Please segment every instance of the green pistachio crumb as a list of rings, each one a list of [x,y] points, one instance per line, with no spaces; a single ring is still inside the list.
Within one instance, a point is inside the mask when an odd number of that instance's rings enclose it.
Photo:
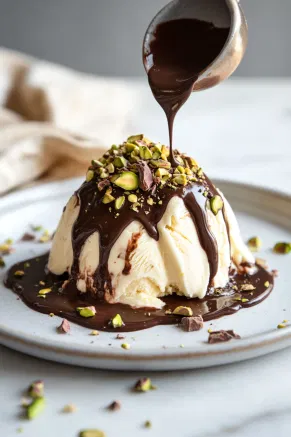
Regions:
[[[106,167],[106,168],[110,174],[113,174],[115,170],[115,168],[113,164],[111,163],[109,163]]]
[[[42,413],[45,407],[45,398],[43,397],[38,397],[40,398],[35,398],[32,402],[27,408],[26,410],[27,416],[27,418],[31,420],[35,419],[38,415]]]
[[[99,334],[100,333],[96,330],[92,330],[94,331],[91,331],[90,335],[94,336],[98,336]]]
[[[203,176],[203,172],[202,168],[199,168],[197,171],[197,175],[198,177],[202,177]]]
[[[223,202],[222,198],[218,195],[214,195],[210,200],[210,207],[214,215],[217,215],[219,211],[223,208]]]
[[[112,318],[111,323],[114,329],[115,328],[121,328],[124,324],[124,323],[120,315],[121,314],[117,314]]]
[[[122,196],[118,197],[115,201],[115,208],[116,210],[120,210],[123,206],[125,202],[125,196]]]
[[[31,229],[35,232],[38,232],[42,230],[44,228],[40,225],[31,225]]]
[[[86,176],[86,181],[88,182],[92,180],[94,176],[94,171],[92,170],[88,170]]]
[[[152,205],[154,204],[154,201],[150,196],[147,200],[147,204]]]
[[[179,173],[184,174],[185,174],[185,168],[179,165],[176,169],[177,169]]]
[[[53,290],[50,288],[43,288],[45,289],[40,289],[38,293],[40,295],[45,295],[51,292]]]
[[[30,386],[28,390],[28,395],[33,398],[42,398],[44,395],[44,381],[40,380],[36,380],[38,381],[34,381]]]
[[[123,343],[122,345],[121,343],[121,347],[126,350],[129,350],[131,348],[130,344],[127,343]]]
[[[136,203],[138,201],[138,197],[134,194],[129,194],[128,197],[128,201],[132,203]]]
[[[175,176],[173,179],[173,183],[177,185],[183,185],[183,186],[187,185],[188,180],[187,179],[186,175],[184,174],[180,174],[179,176]]]
[[[267,280],[264,284],[264,285],[267,289],[270,285],[270,282],[268,281]]]
[[[117,156],[116,158],[115,156],[114,163],[113,161],[114,166],[118,168],[122,168],[126,166],[127,164],[127,160],[122,156]]]
[[[139,185],[139,179],[137,175],[133,172],[129,171],[125,171],[118,175],[117,179],[115,179],[113,183],[121,188],[125,190],[129,190],[129,191],[137,189]]]
[[[241,301],[243,303],[249,302],[249,299],[246,298],[242,298]]]
[[[282,323],[281,323],[277,325],[277,328],[280,329],[286,328],[286,325]]]
[[[14,276],[17,277],[23,277],[25,274],[25,272],[21,270],[18,270],[14,272]]]
[[[179,306],[174,309],[173,314],[183,316],[192,316],[193,314],[193,312],[191,308],[186,306]]]
[[[141,392],[145,392],[156,389],[156,387],[152,385],[151,379],[146,377],[142,377],[144,378],[139,379],[134,386],[134,391]]]
[[[104,164],[99,160],[92,160],[91,162],[92,166],[99,168],[104,166]]]
[[[88,430],[84,430],[79,433],[79,437],[106,437],[105,433],[103,431],[95,429],[86,429]]]
[[[29,268],[30,267],[30,263],[29,262],[25,262],[24,264],[24,268]]]
[[[161,200],[157,202],[159,203],[157,204],[162,205],[163,203],[163,201]]]
[[[147,420],[144,425],[145,428],[151,428],[152,426],[152,425],[151,421]]]
[[[152,159],[152,153],[150,149],[146,146],[140,146],[139,149],[141,159],[147,160]]]
[[[256,252],[261,248],[262,244],[262,242],[260,238],[258,237],[253,237],[248,240],[247,244],[249,248],[252,252]]]
[[[140,141],[144,139],[144,135],[142,134],[137,134],[135,135],[130,136],[127,138],[127,142],[130,143],[134,143],[136,141]]]
[[[287,254],[291,252],[291,243],[282,242],[277,242],[273,248],[273,252],[279,254]]]
[[[93,317],[96,313],[96,310],[94,306],[91,306],[87,307],[77,307],[76,310],[79,314],[81,316],[85,318]]]
[[[4,260],[1,256],[0,258],[0,268],[4,268],[6,265]]]

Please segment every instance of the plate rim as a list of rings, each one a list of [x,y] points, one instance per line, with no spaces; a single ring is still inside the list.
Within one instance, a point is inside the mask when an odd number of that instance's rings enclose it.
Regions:
[[[197,359],[206,359],[215,356],[223,356],[227,354],[237,354],[255,350],[262,350],[267,347],[272,345],[276,345],[277,349],[285,347],[286,341],[291,339],[291,326],[279,331],[274,331],[264,334],[258,334],[258,339],[256,340],[252,337],[241,339],[238,343],[230,342],[213,345],[211,350],[199,351],[182,351],[177,348],[174,353],[172,350],[162,349],[155,353],[147,349],[147,354],[132,349],[124,352],[121,348],[117,351],[105,352],[101,350],[89,351],[87,344],[75,346],[71,344],[65,345],[60,345],[44,344],[38,336],[28,339],[28,334],[10,331],[0,324],[0,344],[6,345],[15,344],[19,350],[23,347],[55,354],[62,356],[99,360],[142,361],[155,361]],[[9,194],[5,197],[0,199],[0,214],[7,209],[13,208],[15,204],[19,207],[25,198],[25,204],[30,200],[37,203],[40,193],[42,198],[47,197],[43,192],[47,192],[49,197],[55,197],[55,193],[51,194],[56,187],[58,190],[58,195],[72,190],[72,185],[84,181],[81,177],[77,177],[59,181],[55,181],[42,184]],[[214,183],[233,186],[238,189],[251,190],[256,193],[271,195],[291,204],[291,195],[276,189],[272,189],[254,184],[216,178]],[[18,200],[23,200],[20,204]],[[13,348],[13,346],[7,346]]]

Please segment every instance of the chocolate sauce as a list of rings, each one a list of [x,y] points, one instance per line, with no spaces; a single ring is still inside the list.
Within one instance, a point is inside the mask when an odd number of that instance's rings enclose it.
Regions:
[[[164,111],[166,115],[168,123],[170,142],[170,152],[171,162],[174,167],[178,165],[174,157],[172,139],[174,119],[178,111],[190,96],[194,85],[200,75],[218,56],[222,50],[225,44],[229,34],[230,28],[220,28],[216,27],[211,23],[195,19],[178,19],[159,24],[156,29],[147,51],[144,55],[144,62],[148,71],[148,77],[150,86],[154,96]]]
[[[126,305],[118,304],[110,304],[96,299],[88,294],[84,297],[77,291],[75,283],[71,281],[63,290],[61,287],[67,275],[61,277],[45,273],[48,258],[48,254],[29,260],[30,267],[25,267],[27,261],[19,263],[12,267],[8,274],[6,285],[17,293],[26,305],[35,310],[47,314],[53,313],[56,315],[69,320],[87,328],[108,331],[124,332],[141,330],[158,325],[176,324],[181,321],[181,317],[173,315],[166,314],[166,310],[174,310],[178,305],[191,307],[194,315],[202,315],[204,321],[235,313],[242,308],[247,308],[260,303],[269,295],[273,287],[273,276],[261,267],[257,267],[257,272],[250,276],[246,274],[236,275],[230,279],[230,284],[218,294],[211,292],[203,299],[189,299],[178,296],[167,297],[162,299],[166,305],[162,310],[140,309],[134,309]],[[84,318],[77,314],[76,307],[87,305],[95,305],[97,312],[93,318]],[[114,329],[110,324],[110,320],[119,312],[125,324],[122,328]],[[235,284],[239,287],[245,282],[253,284],[256,288],[252,291],[238,292],[231,287]],[[45,299],[38,297],[38,291],[46,286],[52,288],[52,292],[46,295]],[[26,274],[21,278],[16,278],[13,273],[17,270],[24,270]],[[39,285],[39,281],[44,281],[46,285]],[[268,280],[269,284],[268,288],[264,285]],[[242,301],[237,299],[247,299]]]

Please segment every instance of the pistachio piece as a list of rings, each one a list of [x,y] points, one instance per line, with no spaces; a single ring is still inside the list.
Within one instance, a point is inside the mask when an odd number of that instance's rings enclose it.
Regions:
[[[40,414],[41,414],[45,407],[45,398],[43,397],[37,397],[39,398],[35,398],[30,405],[26,408],[27,418],[31,420],[35,418]]]
[[[133,172],[129,171],[124,171],[112,182],[116,185],[125,190],[135,190],[138,188],[139,184],[139,179],[137,175]]]
[[[153,158],[150,162],[150,165],[155,168],[163,168],[170,169],[171,167],[171,163],[169,161],[161,160],[163,159],[153,160]]]
[[[219,211],[223,208],[223,202],[222,198],[218,195],[214,195],[210,200],[210,207],[214,215],[217,215]]]
[[[155,176],[160,177],[168,176],[169,175],[169,171],[167,169],[163,168],[158,168],[155,172]]]
[[[136,145],[129,142],[128,141],[125,145],[126,152],[129,153],[133,152],[135,150],[139,148]]]
[[[241,288],[241,291],[252,291],[256,289],[256,287],[251,284],[242,284],[240,288]]]
[[[125,200],[125,196],[122,196],[118,197],[115,201],[115,209],[117,210],[121,209],[124,204]]]
[[[121,347],[126,350],[129,350],[131,346],[129,346],[131,345],[127,343],[123,343],[122,345],[121,343]]]
[[[179,173],[184,174],[185,174],[185,168],[180,165],[175,169],[178,170]]]
[[[277,328],[280,329],[286,328],[286,325],[282,323],[281,323],[277,325]]]
[[[140,146],[139,149],[141,159],[147,160],[152,159],[152,153],[148,147],[146,146]]]
[[[154,204],[154,202],[153,198],[149,197],[147,200],[147,204],[152,205]]]
[[[94,331],[91,331],[90,335],[94,336],[98,336],[99,334],[100,333],[96,330],[92,330]]]
[[[264,285],[267,289],[270,285],[270,282],[268,281],[267,280],[264,284]]]
[[[277,242],[273,248],[273,252],[279,254],[287,254],[291,252],[291,243],[282,242]]]
[[[128,194],[128,201],[132,203],[136,203],[138,201],[138,197],[134,194],[130,194],[129,196]]]
[[[79,314],[81,316],[85,318],[93,317],[96,313],[96,310],[94,306],[91,306],[87,307],[77,307],[76,310]]]
[[[134,143],[136,141],[140,141],[144,139],[144,135],[142,134],[137,134],[135,135],[130,136],[127,138],[127,142],[130,143]]]
[[[40,225],[31,225],[31,229],[35,232],[38,232],[42,230],[44,228]]]
[[[188,180],[187,179],[186,175],[184,174],[180,174],[179,176],[175,176],[172,181],[173,181],[174,184],[179,185],[183,185],[183,186],[187,185]]]
[[[79,433],[79,437],[106,437],[105,433],[102,431],[95,429],[86,429],[88,430],[84,430]]]
[[[77,409],[76,405],[72,404],[68,404],[64,406],[62,410],[63,413],[74,413],[78,410]]]
[[[4,268],[6,264],[5,263],[4,259],[1,257],[0,258],[0,268]]]
[[[153,160],[158,160],[161,156],[161,152],[159,151],[154,151],[152,155]]]
[[[144,424],[144,427],[147,428],[151,428],[152,426],[152,425],[151,421],[147,420]]]
[[[112,324],[113,328],[121,328],[124,324],[124,323],[120,315],[121,314],[117,314],[112,318],[111,322],[111,326]]]
[[[98,160],[93,160],[92,159],[91,164],[93,167],[97,167],[98,168],[103,167],[104,164],[100,161]]]
[[[179,306],[175,308],[172,314],[184,316],[192,316],[193,314],[193,312],[191,308],[189,307],[183,306]]]
[[[40,289],[38,293],[40,295],[45,295],[51,292],[53,290],[50,288],[43,288],[45,289]]]
[[[161,152],[164,156],[168,157],[170,154],[169,148],[164,145],[163,144],[161,148]]]
[[[86,181],[88,182],[92,180],[94,176],[94,171],[92,170],[88,170],[86,176]]]
[[[256,252],[261,248],[262,244],[262,242],[260,238],[258,237],[253,237],[248,240],[247,244],[249,248],[252,252]]]
[[[113,163],[115,167],[120,168],[122,168],[126,166],[127,164],[127,160],[122,156],[116,156],[114,159]]]
[[[114,197],[110,194],[112,190],[106,190],[104,197],[102,199],[102,203],[106,204],[110,203],[115,200],[115,197]]]
[[[134,387],[134,391],[141,392],[145,392],[156,389],[156,387],[152,385],[151,379],[146,377],[143,377],[137,381]]]
[[[44,396],[44,381],[42,380],[37,380],[32,383],[28,389],[28,395],[33,398],[39,398]]]
[[[21,270],[18,270],[14,272],[14,276],[17,277],[23,277],[25,274],[25,272]]]
[[[110,174],[113,174],[115,170],[115,168],[113,164],[114,163],[109,163],[106,167],[106,168]]]
[[[202,168],[199,168],[197,171],[197,175],[198,177],[202,177],[203,176],[203,172]]]

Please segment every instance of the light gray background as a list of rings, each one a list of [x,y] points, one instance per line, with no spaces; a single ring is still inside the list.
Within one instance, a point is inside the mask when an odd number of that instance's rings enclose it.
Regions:
[[[144,74],[141,58],[141,47],[143,35],[150,21],[158,10],[166,4],[168,0],[4,0],[0,0],[0,45],[26,52],[39,57],[67,65],[86,72],[105,75],[140,76]],[[290,47],[291,35],[291,0],[240,0],[249,22],[250,41],[246,57],[236,73],[237,76],[291,76],[291,51]]]

